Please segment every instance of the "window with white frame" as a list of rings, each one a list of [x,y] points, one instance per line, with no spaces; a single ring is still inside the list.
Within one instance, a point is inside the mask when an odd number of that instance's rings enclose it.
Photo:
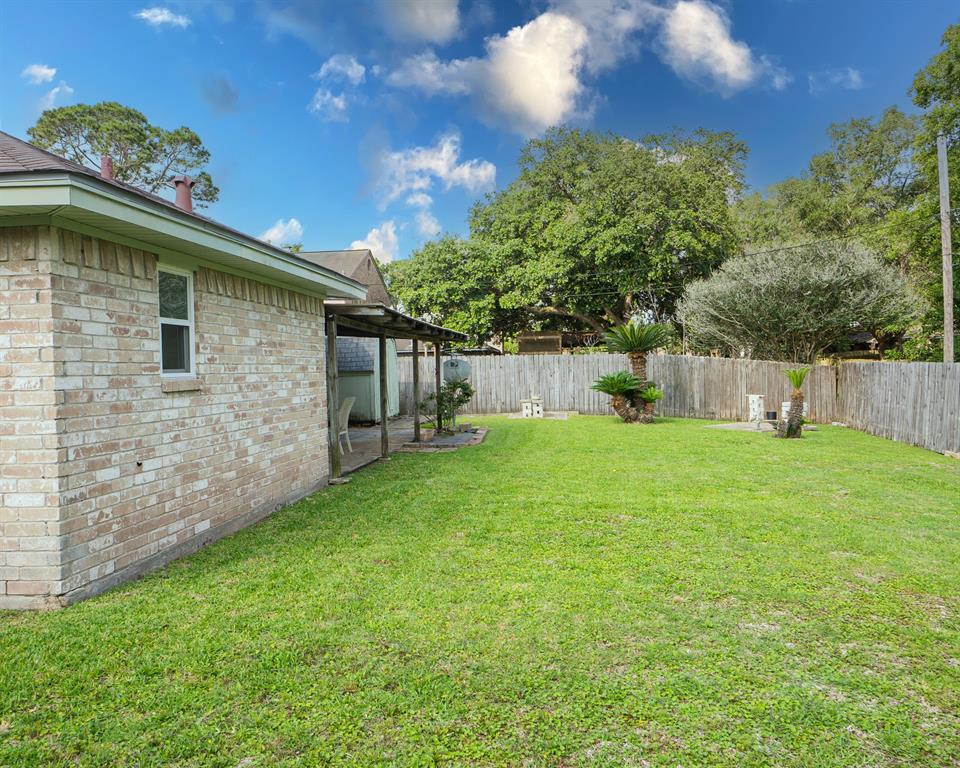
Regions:
[[[194,344],[193,277],[191,272],[161,265],[158,270],[160,327],[161,335],[161,374],[165,376],[181,377],[194,375]]]

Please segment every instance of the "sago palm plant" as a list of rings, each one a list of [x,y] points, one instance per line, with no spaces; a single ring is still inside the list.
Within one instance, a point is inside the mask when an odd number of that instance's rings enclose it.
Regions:
[[[634,422],[639,420],[640,415],[638,411],[630,405],[630,401],[636,392],[642,388],[641,383],[634,374],[626,371],[620,371],[602,376],[591,385],[594,390],[610,396],[612,409],[626,422]]]
[[[651,423],[653,419],[655,405],[658,400],[662,398],[664,394],[662,390],[658,389],[654,384],[650,383],[635,393],[634,399],[643,402],[641,422],[646,423]]]
[[[810,370],[808,366],[786,370],[785,374],[793,388],[791,396],[789,413],[786,421],[781,421],[778,430],[779,436],[787,438],[800,438],[802,434],[804,395],[802,391],[803,384]]]
[[[627,354],[633,374],[642,383],[647,383],[647,354],[656,349],[665,346],[669,341],[672,335],[669,327],[665,324],[644,324],[634,321],[611,328],[604,337],[608,351]]]

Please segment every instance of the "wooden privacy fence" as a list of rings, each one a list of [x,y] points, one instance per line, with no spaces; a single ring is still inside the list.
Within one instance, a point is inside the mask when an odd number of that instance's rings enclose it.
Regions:
[[[542,396],[546,410],[561,411],[576,411],[586,414],[610,414],[609,397],[589,389],[591,384],[601,375],[628,368],[627,356],[611,354],[592,354],[588,355],[525,355],[479,356],[466,358],[471,368],[470,380],[476,394],[462,410],[468,414],[520,412],[520,400],[535,395]],[[413,413],[412,371],[409,359],[399,362],[400,407],[402,413]],[[433,360],[421,357],[420,362],[420,380],[424,397],[434,392]]]
[[[783,371],[796,366],[791,364],[741,359],[653,355],[648,358],[648,375],[665,393],[657,408],[661,414],[672,416],[746,421],[749,417],[747,394],[764,395],[765,410],[780,412],[781,403],[790,399],[792,388]],[[836,421],[837,381],[835,367],[827,365],[812,366],[804,386],[804,392],[811,420],[821,422]]]
[[[813,422],[840,421],[870,433],[941,451],[960,451],[960,364],[848,362],[839,366],[819,365],[813,366],[803,387]],[[481,356],[468,358],[475,395],[463,410],[470,414],[519,412],[521,400],[537,394],[542,397],[547,411],[575,411],[587,414],[610,414],[609,397],[589,389],[601,374],[630,369],[626,355],[599,353],[584,355]],[[648,357],[648,375],[665,393],[657,408],[662,415],[729,420],[748,420],[747,394],[763,394],[767,410],[780,410],[780,404],[790,398],[791,388],[783,372],[792,364],[742,359],[654,355]],[[401,413],[413,413],[411,360],[407,357],[399,366]],[[423,395],[433,392],[432,359],[420,358]]]
[[[960,363],[885,363],[851,362],[839,365],[838,384],[838,411],[849,426],[880,436],[940,451],[960,452]]]

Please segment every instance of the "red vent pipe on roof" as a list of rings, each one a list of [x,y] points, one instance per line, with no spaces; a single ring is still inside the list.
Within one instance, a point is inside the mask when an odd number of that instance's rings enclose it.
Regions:
[[[100,161],[100,174],[103,179],[110,180],[114,179],[113,159],[108,155],[102,153]]]
[[[192,188],[195,182],[190,177],[183,175],[174,177],[173,182],[176,191],[175,204],[184,211],[193,212],[192,199]]]

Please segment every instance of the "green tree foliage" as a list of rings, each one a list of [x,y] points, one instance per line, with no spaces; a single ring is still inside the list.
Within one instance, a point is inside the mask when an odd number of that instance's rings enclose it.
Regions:
[[[520,155],[518,178],[504,189],[477,204],[471,212],[469,241],[448,237],[423,247],[408,260],[390,266],[391,290],[409,310],[430,316],[481,338],[538,327],[603,330],[641,313],[655,319],[670,318],[687,282],[706,275],[737,247],[736,227],[728,203],[741,192],[745,147],[729,133],[653,136],[637,142],[611,135],[557,128],[528,143]]]
[[[918,303],[900,273],[860,246],[846,242],[803,246],[741,256],[728,261],[707,280],[691,284],[678,312],[691,347],[700,351],[719,349],[731,357],[744,353],[754,358],[811,363],[826,352],[845,349],[852,329],[868,330],[879,338],[888,338],[902,332],[915,319]]]
[[[943,297],[942,262],[939,226],[934,220],[939,213],[938,183],[936,153],[936,138],[939,133],[947,137],[948,145],[948,161],[950,188],[953,200],[952,239],[954,258],[960,250],[960,206],[956,202],[960,193],[960,24],[948,27],[941,41],[943,47],[915,77],[911,92],[915,104],[924,111],[921,127],[915,141],[915,156],[924,181],[924,192],[917,201],[918,213],[933,223],[913,233],[912,249],[915,254],[915,272],[930,306],[923,319],[924,332],[906,350],[907,356],[942,360]],[[960,323],[960,270],[954,267],[954,320]]]
[[[199,206],[217,201],[220,192],[205,169],[211,157],[198,135],[185,125],[170,131],[151,124],[141,112],[114,102],[104,102],[92,105],[81,104],[46,110],[27,132],[33,143],[65,158],[99,170],[101,154],[111,155],[116,179],[156,194],[169,185],[174,176],[185,173],[196,180],[192,195]]]
[[[831,149],[813,157],[805,174],[774,185],[765,197],[755,194],[746,198],[737,205],[737,217],[741,236],[750,249],[774,243],[845,235],[883,224],[891,214],[908,210],[922,188],[922,180],[913,159],[914,142],[919,128],[919,119],[906,115],[892,106],[879,119],[860,118],[833,125],[829,129]],[[895,247],[895,239],[883,233],[870,244],[885,250]]]
[[[750,250],[786,242],[799,242],[854,235],[907,277],[916,294],[924,299],[924,312],[904,343],[888,350],[888,356],[936,360],[942,359],[943,301],[935,145],[938,132],[948,136],[951,191],[955,197],[960,185],[960,25],[949,26],[942,39],[943,48],[916,77],[910,93],[923,114],[910,117],[892,106],[877,119],[859,118],[830,127],[831,149],[812,158],[806,173],[773,186],[766,195],[749,195],[735,206],[740,237]],[[960,218],[954,213],[954,253],[960,245]],[[954,293],[960,309],[960,270],[954,270]]]
[[[638,391],[636,394],[637,399],[648,405],[654,403],[663,398],[664,392],[651,384]]]
[[[391,262],[384,269],[391,293],[398,299],[405,311],[462,332],[482,340],[507,330],[518,313],[504,310],[499,302],[499,285],[501,281],[497,271],[499,265],[474,241],[447,235],[438,240],[428,242],[409,259]]]
[[[605,374],[596,380],[590,387],[594,390],[613,397],[617,396],[628,398],[641,389],[643,385],[632,373],[625,371],[620,371],[612,373]]]
[[[439,429],[444,424],[452,425],[457,411],[463,406],[467,404],[474,395],[475,391],[471,384],[465,378],[443,382],[438,393],[430,393],[419,406],[421,412],[434,417],[435,421],[439,409],[440,420]]]

